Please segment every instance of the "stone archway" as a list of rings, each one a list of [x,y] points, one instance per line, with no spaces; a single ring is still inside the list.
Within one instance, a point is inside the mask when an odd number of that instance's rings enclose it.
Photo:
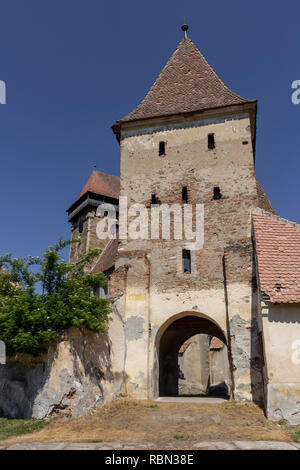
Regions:
[[[178,315],[170,319],[162,326],[157,340],[159,367],[159,396],[178,396],[178,352],[181,345],[192,336],[199,334],[206,334],[218,338],[227,346],[226,336],[220,327],[215,321],[204,315],[191,312],[187,312],[184,314]]]

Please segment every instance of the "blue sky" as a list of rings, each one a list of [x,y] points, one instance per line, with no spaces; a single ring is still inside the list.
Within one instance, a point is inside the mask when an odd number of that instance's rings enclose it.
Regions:
[[[5,80],[7,87],[7,105],[0,105],[0,200],[1,214],[0,253],[12,252],[15,256],[40,255],[44,249],[60,237],[69,238],[70,233],[65,210],[78,196],[95,164],[99,170],[119,175],[119,147],[110,126],[134,108],[146,93],[182,37],[181,27],[184,17],[190,26],[189,35],[227,86],[244,97],[259,100],[256,167],[257,176],[275,207],[281,216],[299,222],[300,107],[291,103],[291,83],[300,78],[300,44],[299,37],[300,3],[296,1],[274,2],[253,0],[249,3],[238,0],[212,0],[208,2],[171,0],[144,2],[140,1],[60,0],[2,0],[0,7],[0,80]]]

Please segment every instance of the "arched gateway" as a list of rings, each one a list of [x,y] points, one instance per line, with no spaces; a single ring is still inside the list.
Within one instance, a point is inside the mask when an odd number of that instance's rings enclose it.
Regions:
[[[159,396],[176,396],[179,394],[178,385],[179,374],[178,353],[179,349],[188,339],[197,335],[206,335],[217,338],[225,345],[227,345],[226,337],[219,325],[210,318],[200,313],[186,312],[170,318],[161,328],[158,333],[156,343],[159,368]],[[226,375],[229,375],[229,371],[224,371]],[[201,359],[196,357],[195,360],[198,361]],[[224,367],[228,367],[228,363]]]

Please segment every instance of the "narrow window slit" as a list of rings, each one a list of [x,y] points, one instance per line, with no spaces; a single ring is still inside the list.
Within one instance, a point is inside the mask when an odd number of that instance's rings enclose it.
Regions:
[[[182,187],[182,200],[183,204],[187,204],[188,202],[188,190],[186,186]]]
[[[208,134],[208,149],[212,150],[213,149],[215,148],[215,137],[214,133],[210,133],[212,134]]]
[[[162,141],[160,142],[159,143],[159,156],[162,156],[166,154],[166,142]]]
[[[221,195],[220,189],[219,187],[215,187],[213,191],[214,191],[213,199],[216,200],[220,200],[222,197],[222,193]]]
[[[152,194],[151,199],[151,205],[156,205],[160,204],[160,201],[155,194]]]
[[[183,267],[184,273],[191,273],[191,251],[189,250],[183,249],[182,253],[183,263]]]

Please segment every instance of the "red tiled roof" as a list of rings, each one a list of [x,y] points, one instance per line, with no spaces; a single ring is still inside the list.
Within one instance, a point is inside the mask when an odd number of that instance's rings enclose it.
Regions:
[[[120,177],[104,173],[97,170],[94,170],[88,180],[79,197],[79,198],[89,191],[98,194],[116,199],[120,198],[119,197],[120,187]]]
[[[296,303],[300,302],[300,226],[287,220],[262,211],[255,211],[253,214],[253,220],[260,286],[261,291],[269,296],[272,303]]]
[[[186,341],[180,348],[178,352],[180,354],[184,354],[188,347],[190,346],[191,342],[192,341]]]
[[[92,274],[103,272],[109,269],[114,266],[117,257],[118,247],[118,240],[116,239],[112,239],[114,240],[110,240],[100,255],[95,265],[92,270]]]
[[[215,337],[213,337],[210,344],[210,350],[220,350],[224,347],[224,343],[219,339]]]
[[[202,55],[191,39],[187,38],[182,40],[154,83],[152,87],[139,105],[129,114],[120,121],[122,122],[153,117],[157,116],[181,113],[252,102],[257,102],[244,99],[227,88]]]

